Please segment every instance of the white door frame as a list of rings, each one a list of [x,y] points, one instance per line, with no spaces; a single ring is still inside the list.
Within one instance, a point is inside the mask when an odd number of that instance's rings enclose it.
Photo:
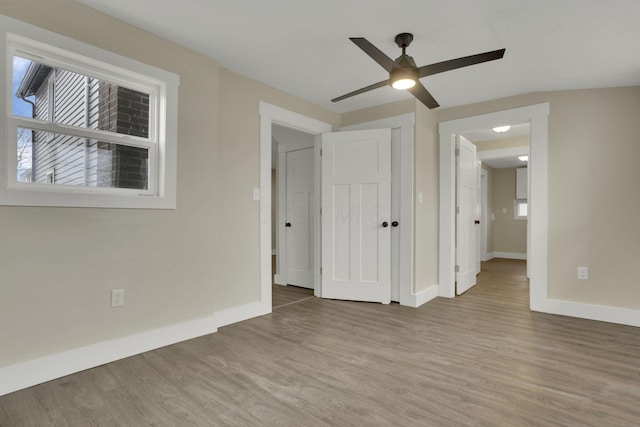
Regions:
[[[478,129],[486,129],[501,125],[510,124],[531,123],[529,171],[530,175],[530,202],[531,208],[529,222],[531,228],[530,241],[531,250],[528,262],[530,273],[530,309],[544,312],[548,295],[548,238],[547,234],[548,210],[547,188],[548,178],[548,125],[549,103],[544,103],[439,123],[440,143],[439,252],[439,295],[450,298],[455,296],[455,147],[454,135]]]
[[[400,304],[413,307],[422,305],[413,291],[413,261],[414,257],[413,246],[413,239],[414,223],[413,219],[414,209],[413,203],[414,181],[414,135],[415,113],[408,113],[401,115],[349,126],[342,127],[340,131],[362,130],[380,128],[400,129],[401,133],[401,173],[400,178],[401,182],[400,209],[401,213],[400,224]]]
[[[488,199],[487,195],[488,189],[488,173],[485,169],[481,169],[481,184],[480,188],[481,194],[481,223],[480,228],[481,232],[480,245],[480,251],[481,261],[485,262],[489,260],[489,255],[487,250],[488,242],[488,223],[489,219],[488,208]]]
[[[259,214],[260,226],[260,304],[263,312],[269,314],[272,310],[272,270],[271,200],[272,130],[272,124],[278,124],[316,135],[332,131],[331,125],[285,109],[260,101],[259,105],[260,127],[260,204]],[[318,139],[316,138],[314,155],[316,190],[316,228],[315,232],[317,249],[319,247],[320,239],[319,195],[320,175],[319,165],[320,161]],[[319,283],[319,268],[315,268],[314,281],[317,294]],[[316,266],[320,265],[319,250],[316,250]]]

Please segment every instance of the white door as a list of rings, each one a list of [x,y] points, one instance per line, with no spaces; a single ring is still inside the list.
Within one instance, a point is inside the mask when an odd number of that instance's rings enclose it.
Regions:
[[[390,261],[391,225],[390,213],[391,174],[390,147],[391,133],[388,129],[322,134],[322,298],[328,298],[389,303],[391,294],[390,285]]]
[[[476,146],[461,136],[456,136],[457,160],[456,174],[457,188],[456,200],[457,204],[456,227],[456,294],[460,295],[476,284],[477,253],[477,244],[476,209],[478,188],[477,187],[476,156]]]
[[[287,284],[313,289],[314,285],[313,277],[314,273],[314,157],[313,148],[286,152],[286,208],[287,270]]]

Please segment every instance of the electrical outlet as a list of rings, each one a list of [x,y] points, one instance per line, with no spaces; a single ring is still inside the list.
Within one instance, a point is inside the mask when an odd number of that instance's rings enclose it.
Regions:
[[[584,280],[588,280],[588,267],[584,266],[578,266],[578,279]]]
[[[111,306],[114,307],[119,307],[124,305],[124,289],[119,289],[115,290],[111,290]]]

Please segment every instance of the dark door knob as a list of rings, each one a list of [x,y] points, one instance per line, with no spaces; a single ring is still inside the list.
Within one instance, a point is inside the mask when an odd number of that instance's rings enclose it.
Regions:
[[[291,227],[291,223],[290,222],[286,222],[285,226],[287,227]]]
[[[386,228],[389,225],[388,222],[384,221],[382,224],[382,227]]]
[[[397,227],[399,226],[399,222],[398,221],[394,221],[391,223],[392,227]]]
[[[474,224],[480,224],[480,220],[476,220],[475,219]]]

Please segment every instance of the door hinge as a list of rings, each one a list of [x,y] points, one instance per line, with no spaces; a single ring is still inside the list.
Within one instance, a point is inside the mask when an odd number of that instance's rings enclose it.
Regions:
[[[323,270],[321,266],[320,269],[320,275],[322,275]]]
[[[320,152],[320,156],[324,155],[323,154],[323,150],[321,147]]]
[[[461,149],[457,148],[455,150],[455,156],[459,156],[460,154],[460,150]]]
[[[460,212],[460,207],[456,207],[456,214],[459,214]]]
[[[459,265],[455,265],[455,272],[458,273],[459,273]]]

